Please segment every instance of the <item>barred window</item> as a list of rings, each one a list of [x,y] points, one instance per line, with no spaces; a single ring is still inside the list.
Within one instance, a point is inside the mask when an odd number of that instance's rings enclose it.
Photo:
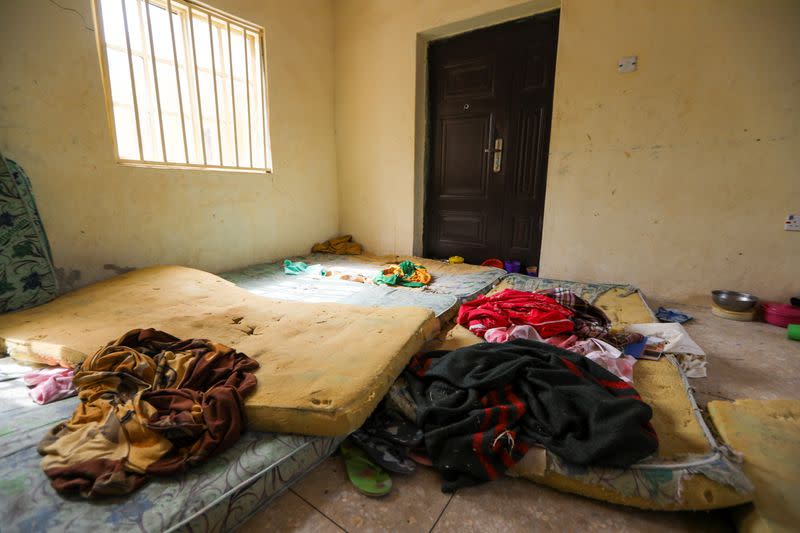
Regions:
[[[271,170],[263,28],[191,0],[94,0],[98,45],[105,88],[106,102],[118,161],[122,164],[143,166],[234,170],[263,172]]]

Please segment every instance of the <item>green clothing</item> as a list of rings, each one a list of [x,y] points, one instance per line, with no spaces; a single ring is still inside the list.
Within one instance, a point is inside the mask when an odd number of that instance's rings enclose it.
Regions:
[[[309,266],[305,263],[300,261],[296,262],[286,259],[284,262],[284,270],[285,274],[290,275],[298,275],[306,272]]]
[[[428,283],[419,282],[418,269],[424,271],[426,276],[430,279],[425,268],[421,265],[416,265],[411,261],[405,260],[395,267],[391,267],[385,270],[374,278],[375,284],[398,285],[409,287],[423,287]],[[392,273],[385,273],[392,270]]]

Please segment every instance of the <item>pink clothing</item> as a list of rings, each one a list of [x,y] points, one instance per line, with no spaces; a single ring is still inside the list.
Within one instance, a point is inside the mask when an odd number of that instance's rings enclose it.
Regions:
[[[601,366],[624,381],[631,383],[633,382],[633,367],[637,360],[631,356],[622,354],[620,350],[606,342],[595,338],[591,338],[577,342],[568,349],[574,352],[583,355]]]
[[[600,339],[592,338],[581,340],[576,335],[569,333],[563,333],[543,339],[532,325],[517,325],[508,327],[495,327],[485,331],[484,338],[487,342],[502,343],[518,339],[534,340],[547,343],[560,348],[565,349],[584,356],[598,364],[624,381],[633,384],[633,367],[637,360],[633,356],[623,355],[621,351],[612,345]]]
[[[23,377],[24,383],[29,387],[33,387],[29,392],[30,397],[38,404],[44,404],[63,399],[75,395],[76,391],[72,383],[73,375],[73,370],[59,367],[47,367],[27,373]]]
[[[490,329],[486,331],[484,337],[487,342],[501,343],[517,339],[522,339],[542,341],[541,337],[533,326],[527,325],[517,325],[509,327],[498,327]]]
[[[546,339],[546,342],[554,346],[565,349],[571,350],[571,347],[577,343],[578,339],[577,335],[567,334],[562,334]]]

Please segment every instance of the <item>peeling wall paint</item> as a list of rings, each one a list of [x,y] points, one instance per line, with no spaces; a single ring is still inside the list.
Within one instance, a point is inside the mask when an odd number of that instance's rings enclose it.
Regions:
[[[266,35],[274,174],[149,169],[118,166],[115,162],[103,97],[90,0],[1,0],[0,7],[0,146],[3,152],[27,170],[62,279],[62,289],[70,289],[114,275],[117,271],[104,265],[139,267],[155,264],[183,264],[214,272],[305,252],[313,243],[332,237],[337,231],[338,215],[333,116],[333,17],[331,0],[213,0],[214,6],[265,27]]]

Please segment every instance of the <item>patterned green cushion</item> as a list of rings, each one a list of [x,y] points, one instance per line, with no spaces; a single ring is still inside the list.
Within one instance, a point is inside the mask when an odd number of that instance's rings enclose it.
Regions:
[[[22,169],[13,161],[5,159],[0,153],[0,313],[26,308],[44,303],[56,297],[58,289],[50,247],[34,200],[30,181]]]

